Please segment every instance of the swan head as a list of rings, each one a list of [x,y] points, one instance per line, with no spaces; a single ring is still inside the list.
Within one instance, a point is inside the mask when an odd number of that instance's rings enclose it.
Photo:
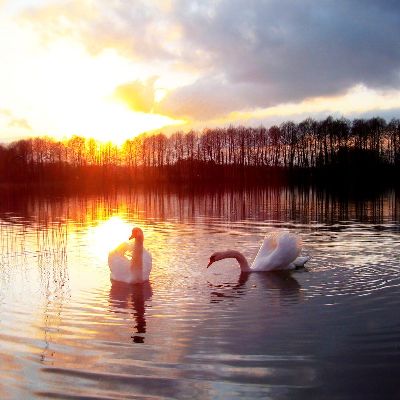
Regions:
[[[129,240],[133,239],[137,239],[142,240],[144,239],[143,231],[140,228],[136,227],[132,229],[131,237],[130,235]]]
[[[225,258],[224,254],[221,252],[215,252],[210,256],[209,261],[207,267],[208,268],[215,262],[221,260]]]

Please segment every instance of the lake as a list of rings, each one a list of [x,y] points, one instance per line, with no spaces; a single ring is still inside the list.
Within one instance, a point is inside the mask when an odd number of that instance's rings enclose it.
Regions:
[[[243,190],[178,191],[144,190],[96,195],[27,194],[21,191],[4,193],[0,206],[0,399],[50,398],[57,399],[165,399],[399,399],[400,392],[400,195],[393,190],[362,196],[349,196],[308,188],[255,188]],[[306,269],[283,274],[255,273],[243,276],[234,260],[225,260],[205,269],[211,252],[230,248],[240,250],[250,259],[254,257],[265,234],[273,229],[290,229],[303,239],[303,254],[312,256]],[[107,261],[108,250],[127,239],[134,224],[143,228],[146,247],[153,255],[153,268],[149,284],[127,286],[110,283]]]

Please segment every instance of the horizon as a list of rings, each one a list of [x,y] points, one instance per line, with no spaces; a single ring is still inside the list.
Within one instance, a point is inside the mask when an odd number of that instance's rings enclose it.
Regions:
[[[124,138],[123,141],[117,141],[109,138],[97,139],[95,137],[72,134],[70,136],[58,137],[51,135],[43,135],[9,138],[9,140],[0,141],[0,146],[6,146],[11,145],[20,141],[36,139],[43,139],[66,144],[69,141],[74,138],[82,138],[86,142],[93,140],[100,145],[106,145],[110,143],[120,149],[125,143],[134,139],[139,136],[151,136],[164,135],[168,138],[175,134],[188,135],[191,131],[201,138],[207,131],[220,130],[225,130],[231,128],[237,130],[241,128],[258,129],[266,129],[267,133],[272,128],[277,127],[280,129],[282,125],[289,123],[293,123],[297,126],[309,120],[320,124],[331,119],[334,121],[346,121],[350,130],[355,121],[363,121],[367,122],[373,119],[382,119],[387,126],[392,121],[397,121],[400,119],[395,117],[388,119],[377,115],[369,118],[358,118],[350,119],[343,116],[337,117],[330,115],[325,118],[317,120],[311,117],[307,117],[298,121],[294,120],[289,120],[283,121],[279,124],[273,124],[266,126],[261,123],[257,125],[230,124],[223,126],[208,127],[206,126],[201,129],[171,129],[164,132],[160,129],[156,129],[151,131],[145,131],[133,136]]]

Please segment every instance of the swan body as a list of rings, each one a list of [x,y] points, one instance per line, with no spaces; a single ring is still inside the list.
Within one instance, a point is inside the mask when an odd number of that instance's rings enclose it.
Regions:
[[[152,258],[150,253],[144,249],[143,244],[144,238],[142,230],[139,228],[134,228],[128,242],[124,242],[111,251],[108,256],[108,263],[110,270],[110,280],[134,284],[135,283],[141,283],[149,280],[149,278],[152,266]],[[135,239],[134,243],[131,239]]]
[[[310,257],[306,256],[299,257],[302,248],[300,238],[294,234],[287,231],[279,231],[267,234],[253,262],[250,266],[247,260],[243,254],[234,250],[230,250],[213,253],[207,267],[217,261],[227,258],[235,258],[238,262],[242,272],[259,272],[296,269],[296,268],[303,267]]]

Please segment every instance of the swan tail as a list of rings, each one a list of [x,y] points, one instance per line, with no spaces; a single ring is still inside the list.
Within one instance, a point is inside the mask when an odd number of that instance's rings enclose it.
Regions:
[[[309,261],[311,257],[309,256],[300,256],[302,257],[297,257],[293,262],[293,264],[296,269],[303,268],[306,263],[307,262]]]
[[[302,244],[300,238],[296,235],[286,231],[286,232],[281,233],[279,237],[278,236],[277,256],[280,256],[280,258],[285,259],[290,263],[294,262],[298,257],[300,253],[302,248]]]

